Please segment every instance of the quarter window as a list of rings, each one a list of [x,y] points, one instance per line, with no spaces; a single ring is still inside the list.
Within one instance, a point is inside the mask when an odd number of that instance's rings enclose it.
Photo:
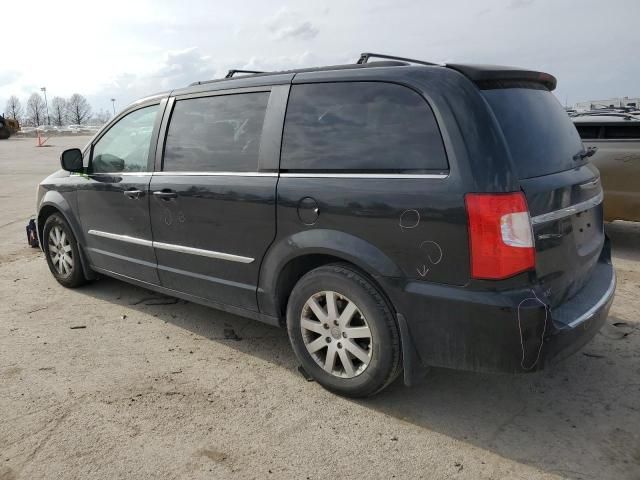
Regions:
[[[580,136],[583,140],[598,139],[600,133],[600,129],[601,129],[600,125],[577,125],[576,123],[576,128]]]
[[[605,138],[610,139],[640,139],[640,122],[636,122],[636,124],[632,125],[609,125],[605,126]]]
[[[269,96],[268,92],[224,95],[181,100],[176,101],[167,135],[163,167],[163,171],[233,171],[240,172],[257,170],[261,135]]]
[[[284,128],[281,168],[285,170],[356,172],[360,171],[403,172],[439,171],[449,169],[441,135],[430,107],[420,95],[409,88],[395,84],[378,82],[343,82],[339,83],[322,83],[294,85],[291,90]]]
[[[148,165],[149,150],[151,142],[151,136],[159,106],[155,105],[136,110],[128,114],[111,127],[98,141],[93,148],[91,167],[91,173],[140,172],[145,172],[149,170]]]

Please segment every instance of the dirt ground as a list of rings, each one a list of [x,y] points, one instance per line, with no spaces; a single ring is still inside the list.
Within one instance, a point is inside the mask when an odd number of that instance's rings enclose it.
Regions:
[[[67,146],[82,146],[89,138],[52,138],[50,147],[37,148],[32,138],[0,140],[0,237],[0,479],[290,478],[579,479],[640,479],[640,224],[617,222],[606,227],[612,239],[619,284],[608,324],[582,352],[544,372],[518,376],[486,375],[435,369],[419,387],[405,388],[400,381],[373,399],[355,401],[339,398],[300,376],[285,331],[190,303],[162,297],[106,277],[78,290],[66,290],[53,281],[41,252],[26,247],[24,227],[34,208],[36,183],[58,168],[58,153]]]

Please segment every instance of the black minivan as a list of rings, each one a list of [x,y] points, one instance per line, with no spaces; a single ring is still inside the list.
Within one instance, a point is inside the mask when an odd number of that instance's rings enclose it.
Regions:
[[[557,80],[549,74],[509,67],[453,64],[439,65],[397,57],[364,53],[357,64],[247,75],[195,83],[185,88],[145,98],[131,105],[104,127],[83,150],[66,150],[61,157],[62,169],[39,184],[37,201],[38,234],[52,274],[65,287],[76,287],[103,274],[171,295],[286,328],[295,353],[306,373],[330,390],[348,396],[369,396],[385,388],[403,371],[406,385],[420,379],[429,366],[496,372],[532,372],[579,349],[595,335],[607,317],[616,285],[609,244],[603,229],[600,177],[568,116],[552,93]]]

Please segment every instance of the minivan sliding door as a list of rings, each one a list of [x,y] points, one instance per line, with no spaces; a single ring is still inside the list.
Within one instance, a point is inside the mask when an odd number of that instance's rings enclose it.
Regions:
[[[166,131],[162,169],[154,174],[150,185],[151,195],[150,207],[154,246],[158,263],[158,272],[162,286],[214,302],[257,311],[256,290],[261,259],[275,236],[275,201],[279,142],[268,141],[274,136],[265,134],[276,116],[283,117],[283,109],[274,108],[273,102],[284,104],[286,97],[273,96],[269,87],[201,94],[176,98]],[[275,122],[280,129],[282,117]]]

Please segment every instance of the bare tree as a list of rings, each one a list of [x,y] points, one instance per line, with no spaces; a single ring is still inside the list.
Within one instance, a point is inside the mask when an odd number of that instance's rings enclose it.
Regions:
[[[81,125],[91,117],[91,107],[84,96],[76,93],[71,96],[67,101],[67,112],[69,121],[75,124]]]
[[[29,98],[27,102],[27,109],[26,113],[28,122],[35,126],[39,125],[45,120],[46,116],[46,108],[45,103],[42,97],[37,93],[33,93]]]
[[[51,115],[54,125],[58,126],[62,126],[66,123],[67,117],[67,102],[64,98],[60,97],[54,97],[51,102]]]
[[[8,100],[6,106],[6,110],[8,117],[19,122],[22,117],[23,113],[23,109],[20,101],[18,97],[13,94]]]
[[[101,109],[98,113],[94,114],[93,119],[92,117],[91,121],[98,125],[102,125],[106,123],[111,119],[112,115],[108,110]]]

